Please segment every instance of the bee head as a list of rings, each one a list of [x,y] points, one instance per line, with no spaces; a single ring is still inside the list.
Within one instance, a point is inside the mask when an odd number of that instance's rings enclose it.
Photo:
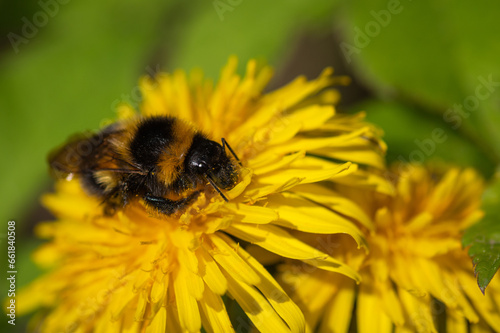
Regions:
[[[235,165],[226,154],[223,147],[219,144],[198,135],[193,139],[193,143],[189,153],[186,159],[186,166],[188,173],[200,177],[205,178],[218,188],[227,190],[233,188],[236,184],[238,177]]]

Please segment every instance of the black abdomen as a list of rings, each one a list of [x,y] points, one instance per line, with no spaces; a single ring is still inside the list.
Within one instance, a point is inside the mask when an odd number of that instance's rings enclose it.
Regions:
[[[135,163],[141,166],[145,170],[150,170],[154,169],[162,153],[175,139],[173,133],[173,128],[175,119],[170,117],[154,117],[143,120],[138,126],[138,128],[134,138],[130,144],[130,150]]]

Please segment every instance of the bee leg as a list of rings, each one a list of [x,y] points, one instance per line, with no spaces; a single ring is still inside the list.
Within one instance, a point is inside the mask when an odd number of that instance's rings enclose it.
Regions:
[[[109,217],[114,215],[117,211],[118,210],[116,206],[107,204],[105,204],[103,209],[104,215]]]
[[[200,193],[199,191],[196,191],[184,198],[177,200],[171,200],[163,197],[153,196],[147,193],[143,198],[146,204],[156,209],[161,213],[168,215],[170,215],[184,208],[188,205],[195,199],[197,198]]]

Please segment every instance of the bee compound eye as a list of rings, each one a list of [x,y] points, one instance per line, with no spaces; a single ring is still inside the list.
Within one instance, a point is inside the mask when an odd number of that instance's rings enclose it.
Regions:
[[[207,170],[208,168],[207,164],[203,161],[197,160],[195,160],[191,162],[191,168],[199,172],[203,172]]]

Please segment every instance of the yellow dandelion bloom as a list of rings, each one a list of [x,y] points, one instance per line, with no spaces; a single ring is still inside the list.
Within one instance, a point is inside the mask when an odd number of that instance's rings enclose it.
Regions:
[[[396,195],[392,197],[345,188],[338,188],[338,193],[355,200],[368,216],[371,223],[367,226],[367,241],[370,250],[369,255],[357,250],[351,239],[341,235],[316,236],[308,235],[303,237],[310,243],[357,268],[363,279],[359,286],[342,276],[315,269],[306,270],[299,265],[283,265],[280,279],[294,296],[292,297],[303,310],[310,330],[321,332],[348,332],[349,328],[356,327],[359,332],[425,332],[467,332],[469,324],[473,332],[500,331],[500,280],[498,276],[493,279],[484,296],[480,291],[473,273],[471,261],[461,243],[462,231],[478,221],[482,215],[480,208],[480,200],[483,189],[483,181],[473,170],[452,168],[445,171],[417,166],[399,165],[400,171],[396,172]],[[314,290],[321,290],[321,295],[317,298]]]
[[[351,116],[337,115],[333,106],[339,95],[329,86],[345,79],[333,78],[331,70],[326,70],[315,80],[297,79],[281,89],[268,93],[262,92],[272,74],[268,67],[258,69],[255,61],[249,61],[244,78],[236,74],[236,60],[231,58],[216,86],[196,71],[189,76],[181,71],[143,79],[140,84],[143,96],[140,117],[167,115],[181,119],[214,140],[226,138],[241,161],[238,184],[229,191],[223,191],[228,203],[210,185],[180,214],[157,216],[149,211],[141,200],[132,201],[113,215],[104,215],[100,199],[86,194],[77,179],[59,181],[55,193],[43,196],[43,203],[57,216],[57,221],[38,225],[37,234],[51,240],[34,254],[36,262],[52,271],[28,287],[19,298],[20,313],[42,307],[47,309],[40,324],[42,332],[76,331],[82,332],[199,332],[202,327],[208,332],[230,332],[241,329],[239,321],[231,323],[222,295],[227,295],[236,301],[258,330],[265,332],[303,332],[305,327],[302,313],[259,262],[238,244],[242,241],[255,244],[281,257],[297,259],[324,270],[342,274],[356,281],[360,280],[359,274],[349,266],[297,239],[289,231],[293,229],[323,234],[340,233],[351,235],[360,248],[365,246],[362,232],[352,221],[364,216],[349,200],[330,196],[323,187],[334,182],[347,183],[384,193],[391,190],[384,181],[366,171],[370,168],[382,168],[384,147],[373,127],[363,122],[363,115]],[[120,106],[120,122],[139,117],[130,106]]]

